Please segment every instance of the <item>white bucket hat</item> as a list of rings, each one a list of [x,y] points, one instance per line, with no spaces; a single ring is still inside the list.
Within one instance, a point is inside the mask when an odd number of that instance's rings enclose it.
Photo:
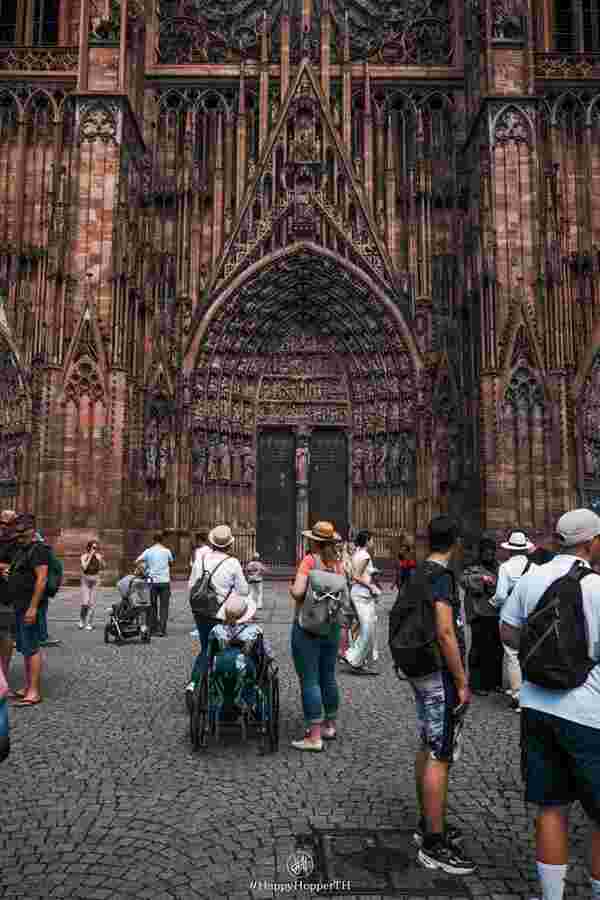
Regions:
[[[252,619],[256,612],[257,607],[251,597],[241,595],[236,592],[232,592],[220,608],[217,614],[217,618],[223,621],[227,619],[234,619],[239,624],[245,623]]]
[[[501,548],[511,551],[520,551],[528,553],[535,549],[535,544],[531,542],[523,532],[512,532],[507,542],[501,544]]]

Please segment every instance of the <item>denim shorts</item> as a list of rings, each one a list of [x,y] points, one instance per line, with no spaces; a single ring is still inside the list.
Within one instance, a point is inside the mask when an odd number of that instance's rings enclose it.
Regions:
[[[600,827],[600,730],[530,708],[523,708],[521,718],[521,766],[525,789],[525,801],[542,807],[565,806],[578,799],[589,818]]]
[[[38,608],[36,620],[34,624],[30,625],[25,623],[24,619],[26,611],[25,609],[16,610],[16,650],[25,657],[30,657],[39,652],[41,643],[44,624],[44,609]]]
[[[430,675],[409,680],[415,695],[418,732],[422,749],[429,751],[431,758],[438,761],[451,763],[458,759],[463,716],[458,717],[454,714],[458,704],[458,696],[453,679],[448,671],[440,671]]]

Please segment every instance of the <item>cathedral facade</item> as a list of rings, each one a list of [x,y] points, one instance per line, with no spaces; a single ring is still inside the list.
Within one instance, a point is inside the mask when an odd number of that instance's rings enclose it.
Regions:
[[[256,550],[271,564],[291,565],[300,551],[299,532],[317,519],[332,519],[341,532],[366,526],[375,532],[377,557],[388,558],[405,534],[422,549],[430,516],[447,510],[459,518],[466,533],[522,527],[540,541],[551,534],[558,515],[575,504],[600,505],[600,49],[600,10],[593,0],[24,0],[0,12],[0,492],[4,506],[32,510],[73,572],[84,543],[98,534],[114,572],[122,568],[159,527],[185,562],[192,532],[225,521],[232,526],[241,558]]]

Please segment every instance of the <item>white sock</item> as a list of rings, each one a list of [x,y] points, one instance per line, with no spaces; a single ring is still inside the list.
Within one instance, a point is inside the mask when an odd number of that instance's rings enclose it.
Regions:
[[[592,900],[600,900],[600,880],[596,880],[592,878],[591,883],[592,890],[591,892]]]
[[[537,868],[542,890],[543,900],[562,900],[564,892],[564,887],[567,871],[567,865],[552,865],[536,861]]]

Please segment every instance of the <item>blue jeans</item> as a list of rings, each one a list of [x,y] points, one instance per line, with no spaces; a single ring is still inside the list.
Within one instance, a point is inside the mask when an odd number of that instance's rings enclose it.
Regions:
[[[195,617],[196,626],[198,633],[201,646],[201,651],[198,655],[195,661],[191,676],[191,681],[198,682],[206,672],[208,667],[208,636],[215,625],[218,624],[217,620]]]
[[[294,665],[300,681],[304,716],[307,726],[320,723],[326,720],[335,720],[339,704],[339,694],[336,678],[336,666],[340,636],[338,627],[334,638],[324,638],[308,634],[298,623],[294,623],[291,635],[291,646]]]

